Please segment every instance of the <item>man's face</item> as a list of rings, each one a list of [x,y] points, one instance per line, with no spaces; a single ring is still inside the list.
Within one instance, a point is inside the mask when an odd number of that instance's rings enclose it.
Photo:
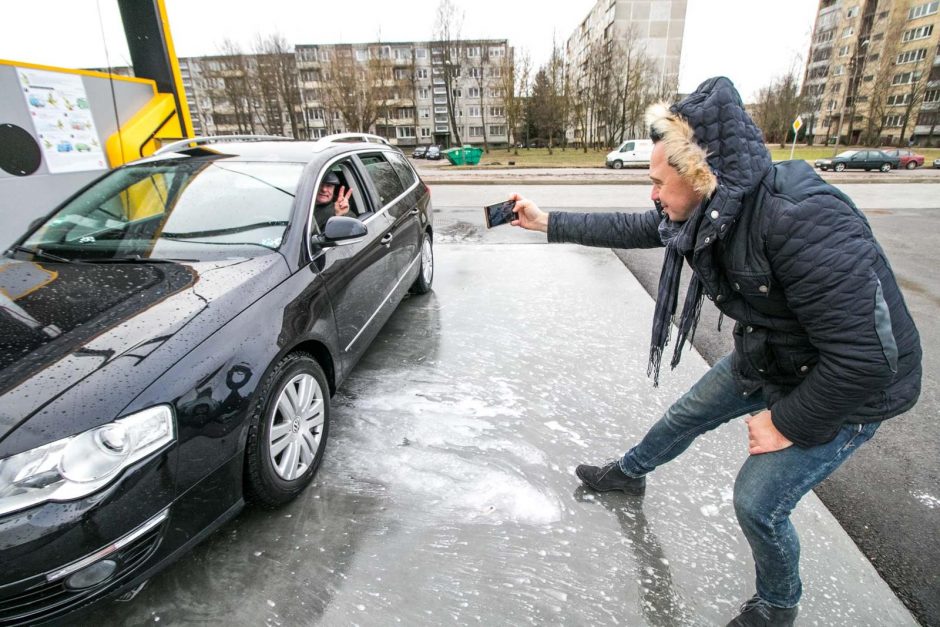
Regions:
[[[332,200],[335,186],[329,183],[323,183],[320,187],[317,196],[316,200],[317,204],[322,204],[330,202]]]
[[[651,197],[654,201],[658,200],[669,219],[674,222],[683,222],[687,220],[704,198],[695,191],[690,183],[679,175],[676,169],[669,164],[666,157],[663,142],[657,142],[654,146],[650,162],[650,178],[653,183]]]

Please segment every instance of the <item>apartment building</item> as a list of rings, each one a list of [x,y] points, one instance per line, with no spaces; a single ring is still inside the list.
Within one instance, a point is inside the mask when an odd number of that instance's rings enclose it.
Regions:
[[[687,5],[687,0],[597,0],[592,9],[567,40],[565,49],[572,84],[575,92],[580,92],[597,81],[591,77],[592,72],[596,73],[597,60],[603,58],[602,64],[617,69],[617,59],[609,55],[640,54],[648,60],[650,68],[643,84],[651,95],[667,98],[676,95]],[[592,118],[601,119],[604,115],[591,111],[584,116],[584,120],[569,131],[569,140],[580,141],[596,129],[584,129]],[[604,104],[595,103],[592,109]]]
[[[818,142],[864,145],[940,145],[940,57],[937,52],[940,41],[940,3],[936,0],[821,0],[816,18],[803,87],[809,109],[803,116],[807,124],[807,134]]]
[[[364,129],[348,128],[350,115],[344,115],[346,103],[336,102],[337,73],[351,71],[349,63],[353,61],[367,70],[364,74],[371,82],[379,73],[385,90],[377,96],[380,101],[375,122],[369,130],[400,146],[436,144],[448,146],[459,139],[462,144],[506,143],[509,137],[504,104],[503,74],[507,58],[511,58],[512,48],[503,40],[464,40],[449,42],[446,46],[438,41],[317,45],[297,45],[296,53],[305,124],[309,138],[318,138],[330,133]],[[377,97],[364,95],[364,100]]]

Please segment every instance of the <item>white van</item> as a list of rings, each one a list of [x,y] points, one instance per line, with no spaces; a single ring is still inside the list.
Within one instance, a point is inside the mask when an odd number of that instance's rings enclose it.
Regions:
[[[649,139],[630,139],[625,141],[615,150],[609,153],[606,157],[606,167],[617,169],[621,169],[625,164],[636,164],[649,163],[653,147],[653,142]]]

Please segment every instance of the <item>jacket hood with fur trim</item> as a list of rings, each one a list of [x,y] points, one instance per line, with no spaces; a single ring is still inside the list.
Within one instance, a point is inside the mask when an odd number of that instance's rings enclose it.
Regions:
[[[744,195],[755,189],[772,165],[770,154],[764,144],[762,133],[746,112],[742,101],[732,82],[727,77],[715,77],[705,81],[691,94],[677,104],[668,107],[664,104],[653,105],[647,111],[646,121],[652,133],[665,143],[668,162],[701,193],[712,200],[708,201],[709,211],[718,210],[723,217],[732,219],[737,215]]]

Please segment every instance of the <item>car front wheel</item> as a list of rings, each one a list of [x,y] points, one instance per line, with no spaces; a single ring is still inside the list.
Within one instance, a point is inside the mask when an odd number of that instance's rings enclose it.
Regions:
[[[834,166],[834,170],[837,172],[841,172],[845,170],[846,167],[845,164],[839,163]]]
[[[620,160],[615,160],[611,166],[615,169],[621,169],[623,166],[623,162]]]
[[[879,170],[882,172],[887,172],[891,170],[891,166],[890,163],[884,163],[880,166]]]
[[[911,170],[915,169],[917,166],[917,162],[915,161],[910,161],[905,165],[906,169]]]
[[[252,418],[248,436],[245,492],[248,500],[266,508],[274,508],[290,502],[311,482],[323,458],[328,434],[330,406],[329,390],[323,370],[314,358],[307,353],[297,352],[283,358],[261,384],[261,389]]]
[[[419,274],[409,290],[415,294],[424,294],[430,291],[434,275],[434,263],[433,248],[431,238],[428,233],[423,233],[420,256],[421,257]]]

